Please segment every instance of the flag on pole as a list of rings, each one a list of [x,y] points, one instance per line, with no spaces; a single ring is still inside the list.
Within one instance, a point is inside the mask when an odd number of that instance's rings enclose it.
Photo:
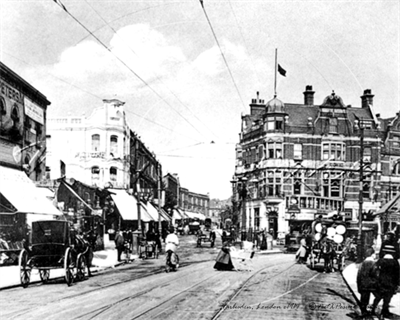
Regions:
[[[284,70],[278,63],[278,71],[282,76],[286,76],[286,70]]]

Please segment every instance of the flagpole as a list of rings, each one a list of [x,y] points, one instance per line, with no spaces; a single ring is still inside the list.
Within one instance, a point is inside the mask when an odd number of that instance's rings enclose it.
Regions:
[[[275,74],[274,89],[274,95],[276,98],[277,94],[276,90],[277,76],[277,47],[275,50]]]

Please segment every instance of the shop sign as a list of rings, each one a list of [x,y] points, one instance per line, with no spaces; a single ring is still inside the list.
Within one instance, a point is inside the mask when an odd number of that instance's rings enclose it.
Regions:
[[[38,122],[43,125],[44,123],[44,113],[43,109],[35,104],[25,97],[24,100],[25,114],[35,121]]]

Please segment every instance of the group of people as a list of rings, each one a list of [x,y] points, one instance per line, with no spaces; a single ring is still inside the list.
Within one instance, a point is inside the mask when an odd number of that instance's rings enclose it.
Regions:
[[[379,254],[379,260],[375,259],[375,252],[373,248],[368,248],[366,251],[366,258],[360,266],[357,275],[357,287],[360,294],[360,305],[362,316],[372,315],[376,314],[376,309],[380,301],[383,300],[381,318],[390,316],[389,305],[392,298],[396,293],[400,285],[399,278],[400,269],[398,259],[400,258],[399,247],[395,239],[394,233],[390,232],[386,234],[386,238],[383,242]],[[369,304],[371,293],[374,297],[373,303],[369,310]]]

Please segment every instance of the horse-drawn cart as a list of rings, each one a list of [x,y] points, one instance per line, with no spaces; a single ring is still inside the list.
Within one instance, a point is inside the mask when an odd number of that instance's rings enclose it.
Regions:
[[[345,223],[341,221],[337,221],[329,219],[320,219],[313,222],[313,242],[310,251],[310,266],[313,270],[322,258],[324,262],[324,270],[328,272],[336,270],[342,271],[345,265],[346,254],[351,242],[351,239],[346,239],[346,234],[347,228]]]
[[[216,237],[215,231],[211,230],[207,231],[208,230],[202,231],[204,230],[199,229],[197,236],[197,247],[202,247],[202,243],[210,242],[210,247],[213,248],[215,243]]]
[[[43,284],[49,281],[51,269],[64,269],[64,275],[66,282],[69,286],[73,283],[75,276],[77,280],[83,280],[90,272],[89,268],[92,256],[92,252],[89,243],[79,236],[70,230],[70,226],[68,221],[48,220],[50,221],[37,221],[32,223],[32,238],[31,245],[29,250],[23,249],[19,256],[19,265],[21,285],[26,288],[30,282],[31,273],[33,269],[37,269]]]

